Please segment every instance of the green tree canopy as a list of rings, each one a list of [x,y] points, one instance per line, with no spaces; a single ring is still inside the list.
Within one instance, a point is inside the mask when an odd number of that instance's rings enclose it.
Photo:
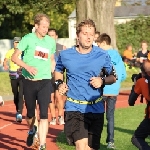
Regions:
[[[2,0],[4,1],[0,1],[0,31],[1,33],[0,38],[12,38],[15,36],[22,36],[27,33],[30,32],[33,26],[33,18],[35,14],[40,13],[44,13],[50,16],[51,23],[51,27],[56,28],[59,32],[60,37],[66,37],[68,34],[68,25],[67,23],[69,14],[75,9],[75,4],[76,0],[27,0]]]
[[[116,25],[116,30],[117,42],[117,46],[121,54],[125,49],[126,45],[131,44],[132,44],[135,52],[137,52],[141,47],[141,43],[144,39],[145,40],[150,44],[150,35],[149,37],[150,29],[150,17],[139,16],[134,20],[128,22],[124,24],[122,24]]]

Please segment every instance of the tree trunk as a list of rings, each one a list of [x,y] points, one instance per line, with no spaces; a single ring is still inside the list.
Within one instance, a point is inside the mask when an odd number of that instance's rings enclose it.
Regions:
[[[115,34],[114,19],[114,9],[116,0],[78,0],[76,5],[77,23],[77,24],[79,23],[83,20],[87,19],[91,19],[95,22],[97,30],[98,31],[100,31],[100,33],[108,33],[106,34],[110,35],[112,41],[111,45],[115,48],[116,48],[116,38]]]

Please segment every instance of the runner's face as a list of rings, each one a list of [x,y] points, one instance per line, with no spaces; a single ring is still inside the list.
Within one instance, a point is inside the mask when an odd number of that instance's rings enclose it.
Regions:
[[[88,48],[92,47],[92,42],[93,44],[95,34],[95,30],[94,27],[91,27],[87,25],[85,27],[84,25],[81,29],[81,32],[78,34],[77,39],[78,37],[78,42],[81,47],[85,49],[90,49]]]
[[[130,46],[129,45],[128,50],[132,51],[132,46]]]
[[[15,40],[14,44],[14,48],[17,48],[17,46],[19,42],[16,42]]]
[[[36,23],[35,28],[36,26],[36,32],[42,37],[43,37],[47,34],[49,26],[49,23],[46,18],[43,18],[38,25]]]
[[[49,31],[48,34],[49,36],[56,40],[57,38],[56,32],[54,31]]]
[[[98,34],[95,34],[94,41],[96,41],[99,36]]]
[[[142,48],[143,50],[147,50],[148,46],[147,43],[142,43]]]

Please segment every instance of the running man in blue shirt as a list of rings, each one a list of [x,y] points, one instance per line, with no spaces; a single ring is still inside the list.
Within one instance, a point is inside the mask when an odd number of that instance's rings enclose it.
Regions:
[[[101,133],[103,128],[104,118],[104,107],[101,96],[102,96],[102,88],[106,84],[110,84],[114,83],[116,79],[114,75],[113,76],[113,71],[112,67],[111,60],[107,52],[103,50],[96,46],[92,46],[96,29],[95,24],[92,20],[88,19],[90,20],[85,20],[80,23],[77,27],[77,33],[78,47],[73,47],[64,51],[61,51],[59,55],[55,70],[55,83],[58,90],[61,95],[67,93],[67,99],[65,105],[65,124],[64,128],[65,134],[67,138],[68,143],[71,145],[75,144],[77,150],[98,150],[100,147],[100,143]],[[100,77],[100,73],[103,68],[107,71],[108,75],[106,78]],[[67,85],[63,81],[63,72],[65,67],[66,69],[67,81]]]

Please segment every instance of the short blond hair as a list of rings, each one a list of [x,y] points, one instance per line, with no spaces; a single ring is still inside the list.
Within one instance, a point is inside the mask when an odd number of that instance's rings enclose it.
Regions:
[[[46,19],[48,23],[50,23],[50,19],[46,14],[38,13],[40,14],[36,14],[34,18],[34,24],[38,24],[39,26],[41,19],[42,21],[44,17]]]

